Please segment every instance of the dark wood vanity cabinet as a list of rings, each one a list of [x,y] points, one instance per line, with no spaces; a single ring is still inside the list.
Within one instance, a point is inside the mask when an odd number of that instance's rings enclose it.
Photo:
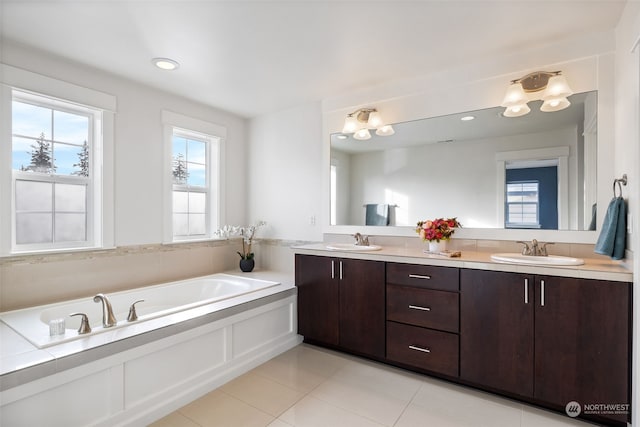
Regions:
[[[570,400],[586,404],[630,404],[630,343],[631,287],[630,283],[543,276],[536,276],[535,317],[535,373],[534,398],[557,405],[562,411]],[[628,415],[606,415],[606,418],[626,423]]]
[[[388,360],[427,371],[453,377],[458,377],[459,335],[459,290],[458,268],[426,266],[396,263],[387,263],[387,307],[386,356]]]
[[[339,345],[339,281],[335,279],[335,259],[327,257],[302,255],[295,255],[295,282],[298,289],[297,303],[298,333],[306,339],[335,346]]]
[[[460,378],[471,383],[531,399],[561,411],[573,400],[583,405],[595,404],[628,404],[630,400],[629,334],[630,330],[630,283],[474,270],[462,270],[460,285]],[[625,423],[629,415],[606,414],[587,418]]]
[[[534,339],[534,302],[533,293],[534,283],[533,276],[519,274],[477,270],[462,270],[460,281],[461,290],[460,301],[461,320],[460,360],[460,377],[465,380],[503,391],[529,397],[533,395]]]
[[[583,405],[582,417],[599,423],[625,425],[629,414],[584,414],[593,405],[628,405],[630,401],[630,379],[631,283],[620,282],[375,261],[297,254],[295,260],[298,295],[298,332],[309,342],[333,347],[393,364],[514,397],[564,413],[567,403],[574,401]]]
[[[298,333],[304,336],[307,341],[325,344],[380,359],[384,357],[385,349],[385,262],[296,254],[295,259],[295,278],[298,289]]]

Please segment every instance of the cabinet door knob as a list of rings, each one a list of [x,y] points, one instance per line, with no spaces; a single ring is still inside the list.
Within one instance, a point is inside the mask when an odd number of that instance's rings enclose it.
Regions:
[[[431,311],[431,308],[427,307],[418,306],[414,305],[409,305],[408,308],[411,309],[425,311]]]
[[[431,278],[432,277],[427,275],[409,274],[408,277],[410,278],[423,279],[430,280]]]
[[[409,349],[418,351],[426,353],[430,353],[431,352],[430,349],[426,348],[419,347],[411,345],[409,345]]]

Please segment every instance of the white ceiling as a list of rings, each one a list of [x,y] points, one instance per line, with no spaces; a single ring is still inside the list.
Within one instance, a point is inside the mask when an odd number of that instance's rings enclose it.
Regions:
[[[0,0],[1,38],[55,53],[57,55],[166,90],[247,117],[252,117],[335,96],[379,84],[421,76],[486,58],[589,33],[597,33],[615,28],[625,4],[623,0],[443,0],[439,1],[329,0],[252,1],[132,0]],[[164,72],[154,68],[149,60],[157,56],[170,57],[182,64],[178,71]]]

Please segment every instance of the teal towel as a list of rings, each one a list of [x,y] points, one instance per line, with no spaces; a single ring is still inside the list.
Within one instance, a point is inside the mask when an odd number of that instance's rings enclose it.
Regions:
[[[366,212],[365,225],[380,226],[389,226],[389,204],[366,204]]]
[[[601,231],[594,250],[595,253],[609,256],[616,261],[624,258],[626,245],[626,205],[625,200],[621,197],[614,197],[609,204],[604,220]]]

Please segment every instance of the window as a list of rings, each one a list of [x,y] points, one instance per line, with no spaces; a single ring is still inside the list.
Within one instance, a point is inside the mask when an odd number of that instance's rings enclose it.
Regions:
[[[337,225],[337,165],[331,163],[330,170],[330,225]]]
[[[213,237],[213,233],[220,227],[220,188],[221,166],[219,159],[222,147],[222,139],[224,128],[174,113],[163,111],[168,158],[167,167],[168,186],[169,190],[166,204],[168,215],[165,224],[165,241],[172,242],[207,239]]]
[[[101,198],[97,185],[101,180],[99,167],[93,167],[101,160],[100,145],[100,135],[101,111],[60,100],[24,92],[12,90],[11,117],[12,213],[12,252],[91,247],[96,244],[95,235],[100,233],[99,223],[96,228],[96,198]]]
[[[207,237],[209,233],[208,217],[209,181],[210,165],[208,153],[211,139],[205,136],[197,136],[178,129],[174,129],[172,143],[173,147],[172,164],[173,190],[173,239],[196,237]]]
[[[539,227],[539,182],[535,181],[529,182],[510,182],[506,184],[506,222],[505,226],[508,228],[516,228],[523,227],[532,228]]]

